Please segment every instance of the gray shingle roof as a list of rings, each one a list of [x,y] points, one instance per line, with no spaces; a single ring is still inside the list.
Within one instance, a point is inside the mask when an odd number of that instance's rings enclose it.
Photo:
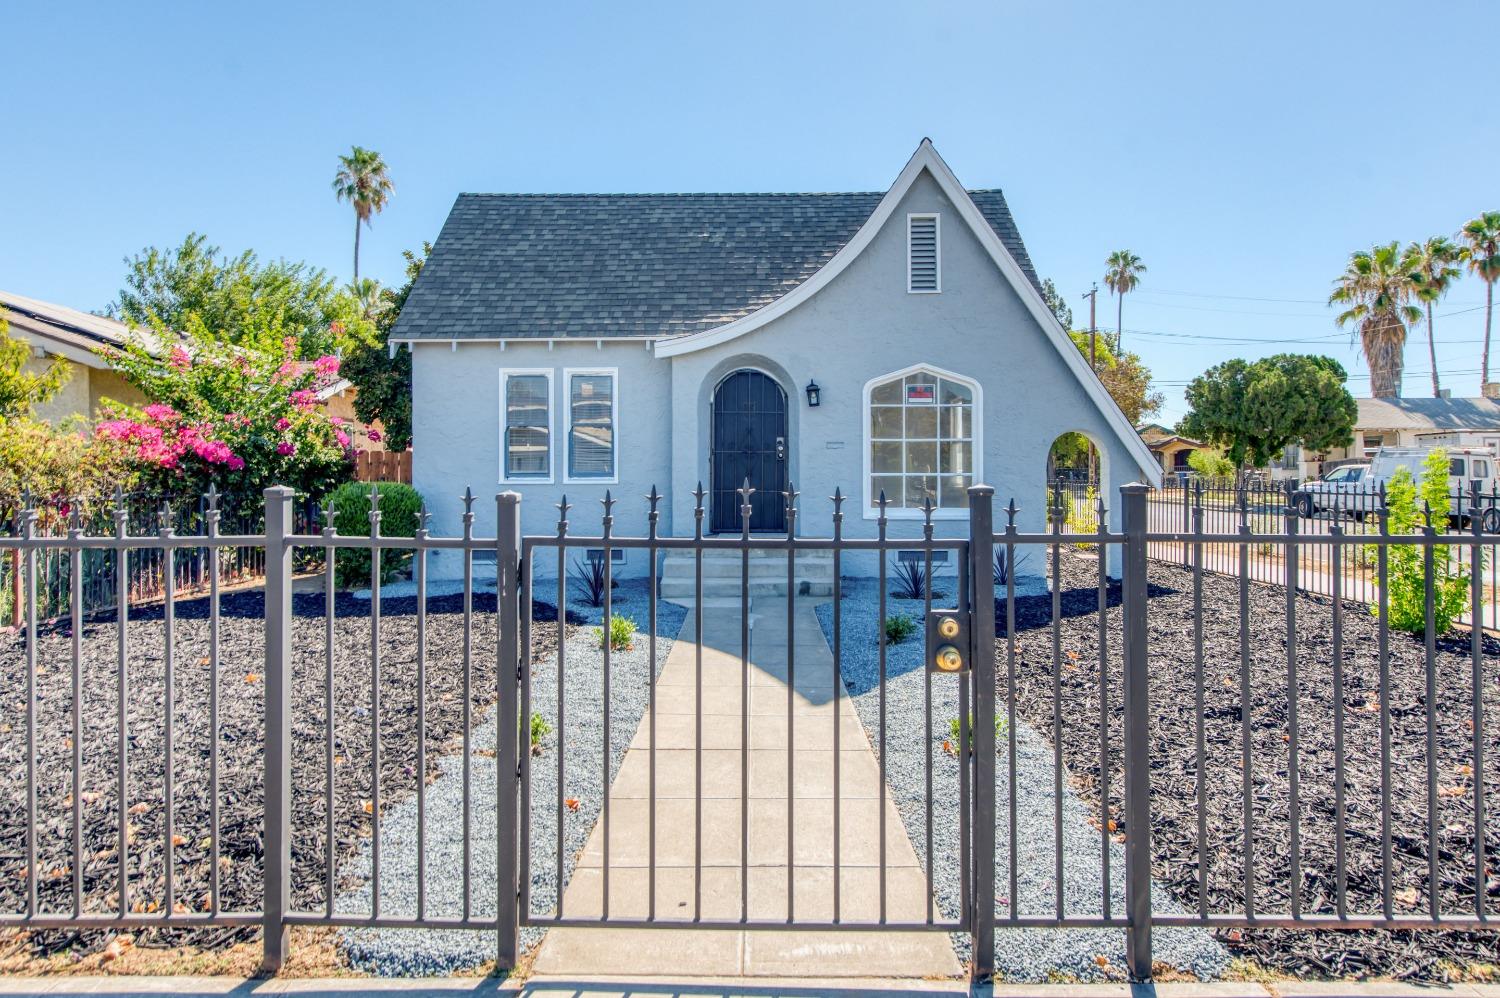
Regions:
[[[818,271],[852,237],[885,195],[872,192],[807,194],[514,195],[463,194],[458,197],[392,334],[397,339],[620,337],[676,335],[708,329],[741,317],[783,296]],[[970,191],[974,201],[1034,285],[1038,280],[1000,190]]]
[[[1374,429],[1454,430],[1463,429],[1500,429],[1500,403],[1493,399],[1481,398],[1414,398],[1386,399],[1357,398],[1358,413],[1356,427]]]

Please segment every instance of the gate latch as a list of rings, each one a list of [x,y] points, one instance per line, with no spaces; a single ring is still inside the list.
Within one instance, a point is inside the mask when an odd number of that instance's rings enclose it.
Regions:
[[[968,613],[955,609],[933,609],[927,614],[926,627],[927,663],[929,672],[943,674],[958,674],[971,670]]]

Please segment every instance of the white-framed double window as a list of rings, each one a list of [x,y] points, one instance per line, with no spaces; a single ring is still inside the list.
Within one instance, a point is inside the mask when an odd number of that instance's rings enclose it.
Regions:
[[[935,519],[954,519],[968,516],[968,490],[982,474],[982,393],[978,381],[929,365],[918,365],[872,379],[864,388],[864,507],[866,519],[878,516],[879,497],[885,493],[889,518],[920,518],[926,502],[932,501]]]
[[[564,465],[564,482],[612,484],[618,481],[618,369],[610,368],[570,369],[564,369],[563,403],[566,408],[566,427]]]
[[[501,436],[500,479],[501,483],[514,482],[547,483],[553,482],[553,370],[540,369],[501,369],[500,374],[500,410]]]

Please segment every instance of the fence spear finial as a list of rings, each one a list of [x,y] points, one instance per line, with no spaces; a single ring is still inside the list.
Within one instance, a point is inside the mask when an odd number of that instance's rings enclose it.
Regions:
[[[1019,512],[1019,508],[1013,496],[1009,501],[1005,510],[1007,518],[1007,523],[1006,528],[1007,532],[1014,532],[1016,525],[1016,518]]]
[[[568,528],[568,513],[571,508],[565,493],[555,505],[559,512],[557,524],[557,532],[559,537],[565,536]]]

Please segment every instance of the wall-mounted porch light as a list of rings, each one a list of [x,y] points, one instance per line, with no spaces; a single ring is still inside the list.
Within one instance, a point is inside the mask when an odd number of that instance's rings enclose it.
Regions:
[[[815,380],[810,380],[805,390],[809,407],[818,407],[820,404],[820,387]]]

